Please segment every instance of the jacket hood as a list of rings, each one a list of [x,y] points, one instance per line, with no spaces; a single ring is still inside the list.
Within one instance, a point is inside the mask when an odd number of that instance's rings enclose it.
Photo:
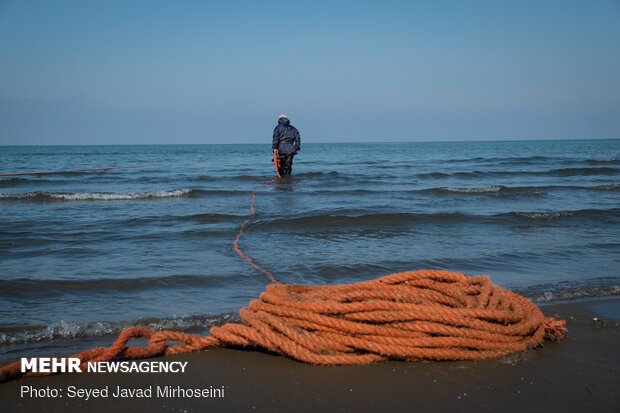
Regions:
[[[284,117],[285,118],[280,118],[278,121],[279,124],[286,126],[290,124],[290,123],[289,119]]]

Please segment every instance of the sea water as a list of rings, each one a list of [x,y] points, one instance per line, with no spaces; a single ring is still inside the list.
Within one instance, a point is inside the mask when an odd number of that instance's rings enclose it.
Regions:
[[[248,218],[252,191],[256,191],[256,214],[239,241],[240,248],[281,282],[313,285],[361,282],[387,274],[418,269],[444,269],[474,275],[487,273],[496,284],[519,292],[537,303],[620,294],[620,140],[303,144],[290,177],[275,179],[270,145],[43,146],[0,146],[0,173],[55,171],[124,166],[142,166],[138,168],[0,177],[0,361],[7,362],[28,355],[59,356],[110,343],[122,329],[135,325],[205,334],[212,325],[236,320],[238,310],[260,294],[269,280],[234,252],[232,243],[243,221]]]

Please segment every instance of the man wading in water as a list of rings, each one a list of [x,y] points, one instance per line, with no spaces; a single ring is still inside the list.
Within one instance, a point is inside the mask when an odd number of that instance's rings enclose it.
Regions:
[[[272,146],[274,153],[278,151],[279,164],[280,166],[278,171],[281,176],[291,175],[294,155],[298,154],[300,147],[300,136],[299,132],[290,122],[286,115],[283,114],[278,117],[278,125],[274,128]]]

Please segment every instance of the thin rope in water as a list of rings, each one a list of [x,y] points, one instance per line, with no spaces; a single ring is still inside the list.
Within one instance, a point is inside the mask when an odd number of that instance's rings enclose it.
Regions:
[[[239,242],[240,238],[249,224],[251,220],[255,218],[255,211],[254,204],[256,196],[255,192],[251,190],[252,198],[251,196],[250,210],[251,212],[248,218],[242,223],[233,243],[234,250],[254,268],[261,272],[265,274],[269,280],[273,283],[280,284],[272,274],[272,273],[255,263],[252,258],[244,254],[239,247]],[[263,186],[264,187],[271,181],[267,181]]]

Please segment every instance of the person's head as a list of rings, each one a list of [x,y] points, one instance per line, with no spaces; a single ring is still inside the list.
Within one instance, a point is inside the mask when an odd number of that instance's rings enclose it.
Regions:
[[[290,124],[290,122],[286,115],[282,114],[278,117],[278,122],[281,126],[282,125],[286,126]]]

